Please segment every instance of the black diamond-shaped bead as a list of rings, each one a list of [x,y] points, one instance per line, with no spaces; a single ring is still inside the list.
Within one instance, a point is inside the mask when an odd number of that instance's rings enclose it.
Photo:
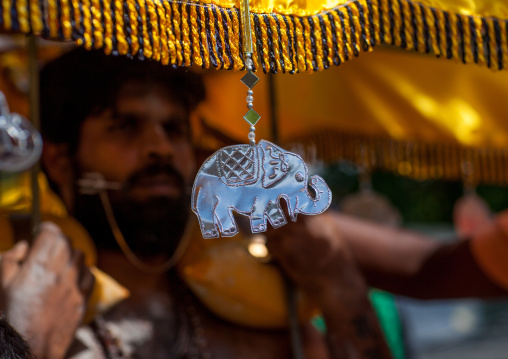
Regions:
[[[256,85],[259,80],[259,78],[251,71],[250,71],[240,80],[250,89],[251,89]]]

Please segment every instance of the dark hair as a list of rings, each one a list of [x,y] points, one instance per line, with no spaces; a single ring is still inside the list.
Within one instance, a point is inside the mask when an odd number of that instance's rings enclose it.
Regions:
[[[177,69],[149,60],[142,61],[120,56],[105,55],[102,50],[93,50],[89,51],[82,48],[77,48],[48,64],[42,70],[40,76],[41,104],[41,131],[44,138],[55,143],[69,143],[69,151],[73,154],[78,145],[80,128],[85,118],[90,115],[97,114],[114,105],[117,95],[123,84],[130,82],[139,82],[148,86],[153,84],[161,86],[167,90],[176,103],[182,104],[188,112],[193,109],[205,98],[205,90],[200,76],[186,69]]]
[[[35,359],[28,345],[23,339],[17,331],[2,317],[0,317],[0,359]]]

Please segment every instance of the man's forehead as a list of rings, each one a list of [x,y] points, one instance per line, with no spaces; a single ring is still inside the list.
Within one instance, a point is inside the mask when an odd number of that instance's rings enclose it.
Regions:
[[[157,113],[160,116],[168,117],[168,119],[176,119],[180,117],[185,120],[187,113],[184,104],[179,101],[169,90],[160,85],[153,85],[143,84],[138,86],[134,83],[129,83],[122,87],[119,91],[114,102],[113,110],[114,114],[120,115],[129,113],[135,115],[153,115]]]

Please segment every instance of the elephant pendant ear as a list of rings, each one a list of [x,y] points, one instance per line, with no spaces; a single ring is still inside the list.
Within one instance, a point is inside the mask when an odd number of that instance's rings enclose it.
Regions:
[[[267,188],[273,185],[280,180],[287,174],[289,170],[289,166],[288,159],[283,150],[277,146],[270,142],[262,140],[257,144],[261,149],[263,172],[262,182],[263,188]]]
[[[299,155],[286,151],[270,142],[262,140],[255,144],[247,144],[230,146],[220,149],[207,159],[198,171],[192,191],[192,209],[198,217],[203,238],[213,238],[221,236],[233,236],[239,232],[233,212],[249,217],[252,233],[266,232],[269,223],[274,229],[282,226],[288,222],[281,208],[281,198],[286,201],[290,218],[295,222],[298,214],[314,215],[324,212],[331,204],[331,192],[324,180],[318,176],[309,176],[307,166]]]

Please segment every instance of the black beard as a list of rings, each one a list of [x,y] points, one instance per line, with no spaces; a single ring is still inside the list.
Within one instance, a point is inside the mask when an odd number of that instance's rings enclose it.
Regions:
[[[141,173],[134,174],[127,183],[125,189],[114,193],[110,196],[111,204],[118,226],[131,250],[137,255],[144,258],[149,258],[161,254],[171,256],[175,251],[183,235],[188,220],[190,203],[190,197],[185,194],[184,187],[184,182],[179,173],[173,169],[165,172],[177,177],[181,187],[181,194],[178,198],[156,197],[141,201],[134,200],[128,196],[130,185],[145,174],[152,175],[160,173],[152,166]],[[98,249],[120,251],[109,224],[103,207],[99,195],[90,195],[76,194],[74,215],[88,231]]]

